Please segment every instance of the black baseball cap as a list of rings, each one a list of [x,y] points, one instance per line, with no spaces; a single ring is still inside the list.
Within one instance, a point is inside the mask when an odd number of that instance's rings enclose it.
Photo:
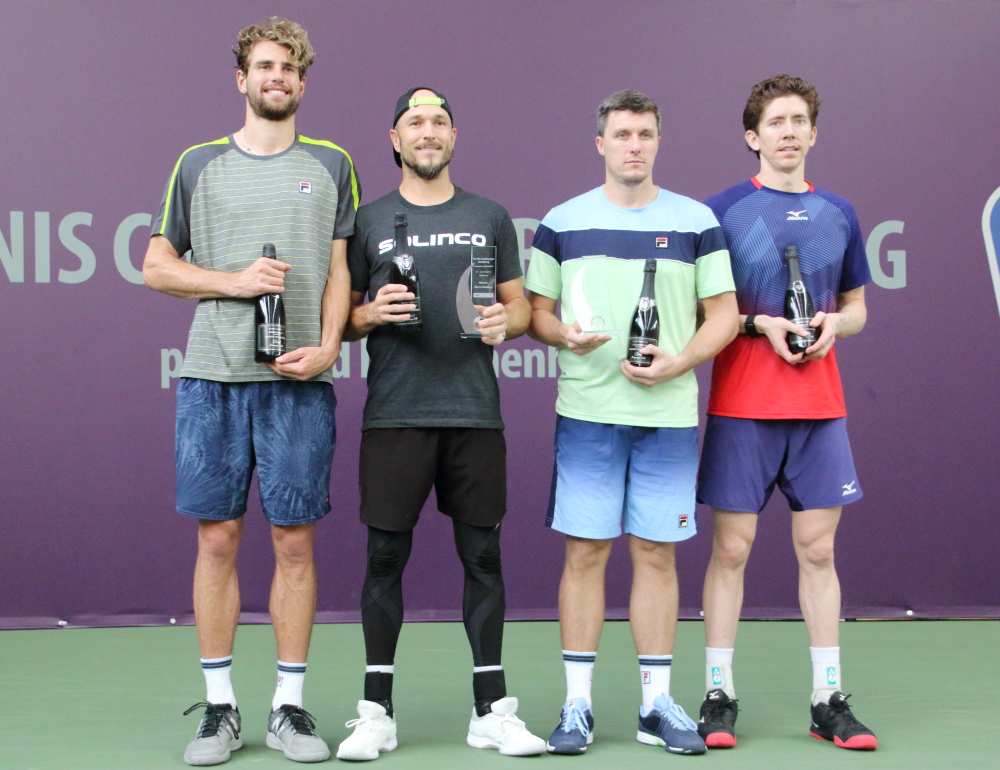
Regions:
[[[442,106],[454,123],[454,119],[450,107],[445,96],[433,89],[425,86],[419,86],[411,89],[399,97],[396,104],[392,125],[393,129],[402,115],[412,107],[424,105]],[[413,97],[414,93],[421,90],[428,90],[436,96]],[[393,149],[393,156],[397,166],[402,167],[401,155]]]

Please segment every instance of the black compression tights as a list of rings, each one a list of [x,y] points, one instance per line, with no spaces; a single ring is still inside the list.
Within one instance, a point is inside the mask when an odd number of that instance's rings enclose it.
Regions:
[[[500,527],[478,527],[453,521],[456,549],[465,571],[463,607],[463,620],[472,651],[475,666],[499,666],[501,659],[505,598],[499,545]],[[367,570],[361,597],[362,619],[368,665],[392,665],[403,618],[402,575],[411,551],[412,531],[392,532],[369,527]]]

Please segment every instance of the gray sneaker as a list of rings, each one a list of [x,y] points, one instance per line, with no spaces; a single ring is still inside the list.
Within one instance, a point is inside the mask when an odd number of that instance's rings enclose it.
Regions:
[[[265,743],[269,748],[282,751],[285,757],[291,760],[301,762],[320,762],[329,759],[330,752],[326,742],[315,733],[315,724],[311,714],[298,707],[286,704],[271,712],[268,723],[268,730]]]
[[[232,752],[243,747],[243,740],[240,734],[241,722],[239,711],[229,704],[212,704],[204,701],[196,704],[183,713],[187,715],[201,707],[205,708],[196,736],[188,745],[184,754],[184,760],[188,765],[203,766],[219,764],[228,760]]]

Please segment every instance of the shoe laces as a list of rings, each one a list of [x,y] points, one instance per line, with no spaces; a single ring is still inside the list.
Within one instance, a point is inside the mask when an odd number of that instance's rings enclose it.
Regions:
[[[667,709],[661,712],[662,716],[665,718],[676,728],[691,730],[697,730],[697,725],[687,715],[682,708],[671,700]]]
[[[506,713],[501,715],[495,715],[500,717],[500,728],[504,733],[508,732],[508,729],[513,732],[527,732],[526,724],[513,713]]]
[[[219,705],[210,703],[206,701],[202,701],[195,704],[185,711],[183,715],[188,715],[197,709],[202,707],[206,709],[201,721],[196,738],[203,738],[216,736],[224,724],[228,724],[234,736],[239,736],[239,728],[233,716],[234,709],[222,707]]]
[[[827,704],[830,711],[830,718],[842,724],[860,724],[853,714],[846,700],[852,695],[842,695],[842,697],[833,699]]]
[[[345,727],[350,728],[360,727],[365,730],[374,731],[375,727],[374,721],[371,717],[366,715],[358,718],[349,720],[345,723]]]
[[[278,710],[282,717],[275,732],[280,731],[282,725],[287,721],[291,726],[293,731],[300,735],[310,736],[315,735],[315,724],[313,716],[302,708],[293,706],[283,706]]]
[[[578,729],[584,737],[591,733],[584,710],[575,705],[571,707],[564,706],[563,711],[563,731],[568,733]]]
[[[723,720],[730,709],[730,704],[735,709],[736,699],[730,699],[724,703],[720,700],[707,699],[705,709],[705,722],[714,722]]]

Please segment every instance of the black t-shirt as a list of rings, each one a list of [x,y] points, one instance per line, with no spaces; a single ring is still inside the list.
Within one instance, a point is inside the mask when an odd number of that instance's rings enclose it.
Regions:
[[[391,323],[375,327],[366,343],[369,355],[368,392],[362,428],[445,427],[502,429],[497,380],[492,363],[493,348],[478,339],[462,339],[463,323],[458,308],[468,308],[468,274],[472,246],[496,246],[498,285],[522,275],[514,225],[503,206],[455,187],[454,197],[439,205],[419,206],[409,203],[396,190],[358,209],[354,234],[347,245],[352,290],[367,293],[370,300],[389,281],[394,242],[394,214],[407,213],[410,248],[420,279],[422,332],[396,330]]]

